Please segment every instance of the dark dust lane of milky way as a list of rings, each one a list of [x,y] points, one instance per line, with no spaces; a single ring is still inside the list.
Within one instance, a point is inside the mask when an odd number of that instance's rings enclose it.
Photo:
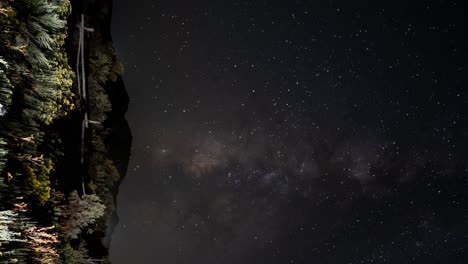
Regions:
[[[179,0],[143,1],[116,0],[113,4],[112,33],[115,47],[126,68],[124,79],[130,98],[128,118],[133,135],[133,146],[129,168],[118,197],[119,223],[112,237],[111,254],[113,263],[211,264],[310,263],[461,263],[468,248],[468,149],[468,94],[466,88],[465,1],[433,0],[398,1],[183,1]]]

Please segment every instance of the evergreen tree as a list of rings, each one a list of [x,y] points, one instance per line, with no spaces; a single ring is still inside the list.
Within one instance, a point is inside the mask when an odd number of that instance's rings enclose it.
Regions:
[[[64,48],[64,43],[66,36],[66,17],[70,11],[70,5],[68,1],[17,0],[11,3],[16,13],[15,19],[19,26],[19,30],[20,34],[15,38],[15,47],[22,47],[26,67],[26,71],[22,72],[22,76],[30,81],[28,87],[24,87],[25,113],[34,120],[49,124],[58,117],[65,115],[74,107],[73,100],[73,94],[71,90],[74,75],[70,67],[67,63],[67,57]]]
[[[9,67],[7,61],[5,61],[0,55],[0,118],[6,114],[11,104],[13,91],[13,86],[10,81],[6,73],[6,71]]]
[[[9,152],[5,149],[6,143],[1,137],[0,139],[0,173],[2,172],[6,161],[6,156],[8,153]]]
[[[1,263],[25,263],[28,258],[29,253],[29,249],[27,247],[27,241],[24,237],[24,231],[29,227],[33,226],[28,218],[19,216],[19,214],[10,210],[0,211],[0,259]]]
[[[80,198],[77,192],[73,191],[69,197],[68,204],[63,211],[65,220],[62,227],[65,238],[70,239],[74,239],[78,238],[78,235],[83,231],[90,233],[94,230],[90,227],[99,219],[104,215],[105,207],[101,202],[101,199],[97,196],[93,194],[89,195],[84,195]]]

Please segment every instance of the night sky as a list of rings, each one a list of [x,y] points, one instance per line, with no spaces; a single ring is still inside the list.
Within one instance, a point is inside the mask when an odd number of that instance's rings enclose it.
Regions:
[[[468,93],[467,89],[465,1],[434,0],[394,1],[291,1],[183,1],[179,0],[143,1],[114,0],[112,33],[116,50],[126,69],[124,79],[130,98],[128,118],[133,135],[133,146],[128,173],[120,188],[118,199],[119,223],[114,233],[110,251],[113,263],[206,264],[371,263],[461,263],[468,250]]]

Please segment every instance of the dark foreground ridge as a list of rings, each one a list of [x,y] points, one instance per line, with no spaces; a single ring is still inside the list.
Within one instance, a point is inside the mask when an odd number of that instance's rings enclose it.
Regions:
[[[115,204],[119,186],[125,175],[127,170],[130,154],[132,138],[131,132],[125,117],[128,108],[129,98],[123,82],[122,78],[119,74],[114,82],[107,82],[106,92],[112,107],[111,111],[106,114],[107,118],[104,124],[109,131],[107,138],[108,157],[113,161],[120,176],[111,190],[114,205]],[[112,40],[110,27],[112,15],[112,0],[98,1],[91,0],[83,1],[75,1],[71,2],[74,10],[72,17],[75,23],[69,24],[77,24],[76,19],[80,17],[80,14],[86,14],[88,25],[94,29],[98,36],[93,42],[95,32],[89,35],[89,45],[96,45],[96,47],[112,47]],[[107,230],[106,235],[103,241],[104,247],[108,249],[110,245],[111,234],[115,226],[118,222],[118,216],[115,210],[111,211],[107,224]],[[112,48],[112,55],[114,61],[116,58]]]

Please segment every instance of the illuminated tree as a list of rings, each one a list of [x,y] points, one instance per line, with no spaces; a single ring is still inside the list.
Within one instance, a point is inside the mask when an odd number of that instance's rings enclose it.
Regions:
[[[55,247],[59,242],[57,235],[55,233],[55,227],[53,226],[40,228],[36,226],[33,226],[28,228],[24,231],[29,247],[35,254],[34,258],[36,263],[51,264],[58,263],[59,255]]]
[[[14,39],[14,47],[22,52],[24,62],[20,64],[16,63],[25,69],[20,73],[24,78],[29,79],[30,87],[23,87],[25,103],[24,113],[33,119],[49,124],[58,117],[66,115],[68,111],[74,108],[73,97],[71,90],[74,75],[68,63],[64,47],[67,32],[66,23],[66,17],[70,12],[70,4],[68,0],[60,1],[18,0],[11,3],[16,14],[11,18],[18,26],[19,34]]]
[[[6,160],[6,156],[8,153],[8,152],[5,148],[6,143],[1,137],[0,139],[0,174],[3,170],[3,168],[5,164]]]
[[[16,212],[9,210],[4,211],[0,211],[0,263],[25,263],[28,255],[28,250],[26,246],[26,239],[23,238],[23,231],[28,227],[32,226],[27,218],[21,217]]]
[[[84,231],[89,233],[93,232],[92,226],[99,219],[104,215],[105,207],[101,202],[101,199],[97,196],[93,194],[89,195],[84,195],[80,198],[77,192],[73,191],[70,195],[68,201],[68,205],[64,209],[64,216],[65,220],[62,227],[63,231],[64,237],[68,239],[76,239],[80,233]]]
[[[90,258],[89,255],[85,242],[81,242],[78,246],[78,247],[79,248],[75,249],[68,244],[67,244],[61,249],[62,261],[61,263],[66,264],[85,264],[106,263],[111,263],[104,260],[98,260]]]
[[[37,172],[34,172],[32,168],[28,165],[25,166],[25,172],[29,186],[36,199],[40,205],[44,205],[48,201],[50,197],[50,192],[51,190],[49,176],[51,169],[51,167],[44,165],[46,164],[41,164]]]

